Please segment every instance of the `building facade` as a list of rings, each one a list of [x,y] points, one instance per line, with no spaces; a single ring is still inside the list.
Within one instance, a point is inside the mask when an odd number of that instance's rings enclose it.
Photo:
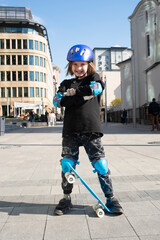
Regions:
[[[53,108],[52,102],[55,91],[53,84],[53,74],[52,57],[46,28],[39,23],[34,21],[30,10],[24,7],[0,7],[0,115],[6,116],[7,115],[14,115],[20,114],[28,109],[34,109],[37,113],[41,114],[48,110]]]
[[[138,4],[130,17],[129,16],[131,27],[131,46],[133,50],[134,58],[134,70],[133,68],[135,79],[136,104],[136,108],[140,107],[151,102],[152,98],[155,98],[160,101],[160,41],[160,1],[154,0],[142,0]]]
[[[107,104],[107,108],[111,107],[111,102],[116,99],[121,97],[121,80],[120,69],[118,65],[117,64],[122,61],[128,59],[131,55],[132,52],[131,49],[125,47],[115,46],[114,47],[108,48],[94,48],[93,50],[94,54],[94,58],[93,61],[96,67],[96,69],[100,76],[103,82],[106,82],[106,89],[103,93],[103,99],[101,104],[104,106]]]
[[[97,72],[99,73],[103,71],[118,71],[120,70],[116,63],[118,63],[127,59],[131,56],[131,50],[127,48],[118,46],[113,46],[115,47],[107,48],[95,48],[93,49],[94,55],[93,63],[95,64]]]

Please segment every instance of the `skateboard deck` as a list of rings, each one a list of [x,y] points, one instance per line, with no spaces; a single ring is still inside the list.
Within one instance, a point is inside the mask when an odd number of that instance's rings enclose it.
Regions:
[[[75,181],[75,177],[76,175],[78,179],[79,178],[82,183],[93,196],[97,201],[98,199],[98,203],[93,206],[93,209],[96,213],[98,217],[103,217],[104,215],[104,210],[105,210],[110,213],[112,213],[112,211],[108,208],[106,206],[103,202],[97,195],[89,186],[81,177],[77,172],[71,165],[70,163],[65,163],[68,164],[69,168],[70,168],[70,172],[67,172],[65,175],[66,178],[69,183],[73,183]]]

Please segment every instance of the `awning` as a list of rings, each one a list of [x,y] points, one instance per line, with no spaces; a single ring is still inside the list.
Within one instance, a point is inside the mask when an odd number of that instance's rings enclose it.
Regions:
[[[26,103],[18,102],[14,102],[14,108],[18,108],[31,109],[40,109],[43,107],[41,105],[37,104]]]

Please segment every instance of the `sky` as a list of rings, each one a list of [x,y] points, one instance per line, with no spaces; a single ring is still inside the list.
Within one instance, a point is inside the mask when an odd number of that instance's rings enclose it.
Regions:
[[[96,47],[105,47],[109,48],[116,45],[119,45],[123,47],[131,47],[130,32],[130,23],[128,18],[133,12],[140,0],[0,0],[0,6],[28,7],[31,10],[33,17],[47,28],[52,55],[53,63],[59,67],[61,71],[61,81],[65,78],[67,61],[66,58],[68,51],[73,45],[80,44],[84,44],[90,46],[92,49]]]

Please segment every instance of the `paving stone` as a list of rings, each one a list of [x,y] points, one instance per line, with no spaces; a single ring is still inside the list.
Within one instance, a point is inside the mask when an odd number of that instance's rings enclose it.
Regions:
[[[89,240],[90,238],[90,236],[87,222],[83,210],[76,211],[76,214],[73,209],[71,213],[72,214],[67,215],[69,214],[59,217],[60,216],[55,216],[49,217],[47,223],[45,233],[44,240],[48,240],[52,239],[57,240],[63,239],[68,240],[76,239],[83,240]],[[83,214],[80,213],[83,211]]]
[[[38,206],[30,207],[15,207],[11,213],[9,217],[7,222],[20,222],[41,221],[45,221],[47,217],[48,211],[48,206],[36,205]]]
[[[0,232],[0,239],[3,240],[23,240],[42,240],[45,226],[45,221],[30,222],[26,221],[28,222],[14,222],[6,223]]]
[[[147,236],[149,235],[145,236],[141,236],[140,239],[141,240],[159,240],[160,239],[160,235],[155,235]]]
[[[160,215],[160,210],[156,208],[156,206],[150,202],[144,201],[140,201],[142,202],[133,202],[121,203],[124,210],[125,214],[127,217],[130,216],[138,216],[155,215]]]
[[[9,217],[9,216],[13,210],[13,207],[2,207],[4,208],[0,207],[0,223],[4,223],[6,222]],[[1,224],[0,225],[1,227]]]
[[[106,216],[102,218],[98,219],[100,218],[87,217],[89,227],[91,236],[91,238],[99,239],[104,238],[104,239],[109,238],[128,237],[132,237],[136,236],[136,235],[133,229],[128,222],[124,216],[125,215],[121,215],[121,216],[112,217]]]
[[[160,214],[158,215],[140,216],[128,217],[128,219],[134,229],[139,236],[141,236],[146,235],[144,236],[151,235],[160,235]]]

